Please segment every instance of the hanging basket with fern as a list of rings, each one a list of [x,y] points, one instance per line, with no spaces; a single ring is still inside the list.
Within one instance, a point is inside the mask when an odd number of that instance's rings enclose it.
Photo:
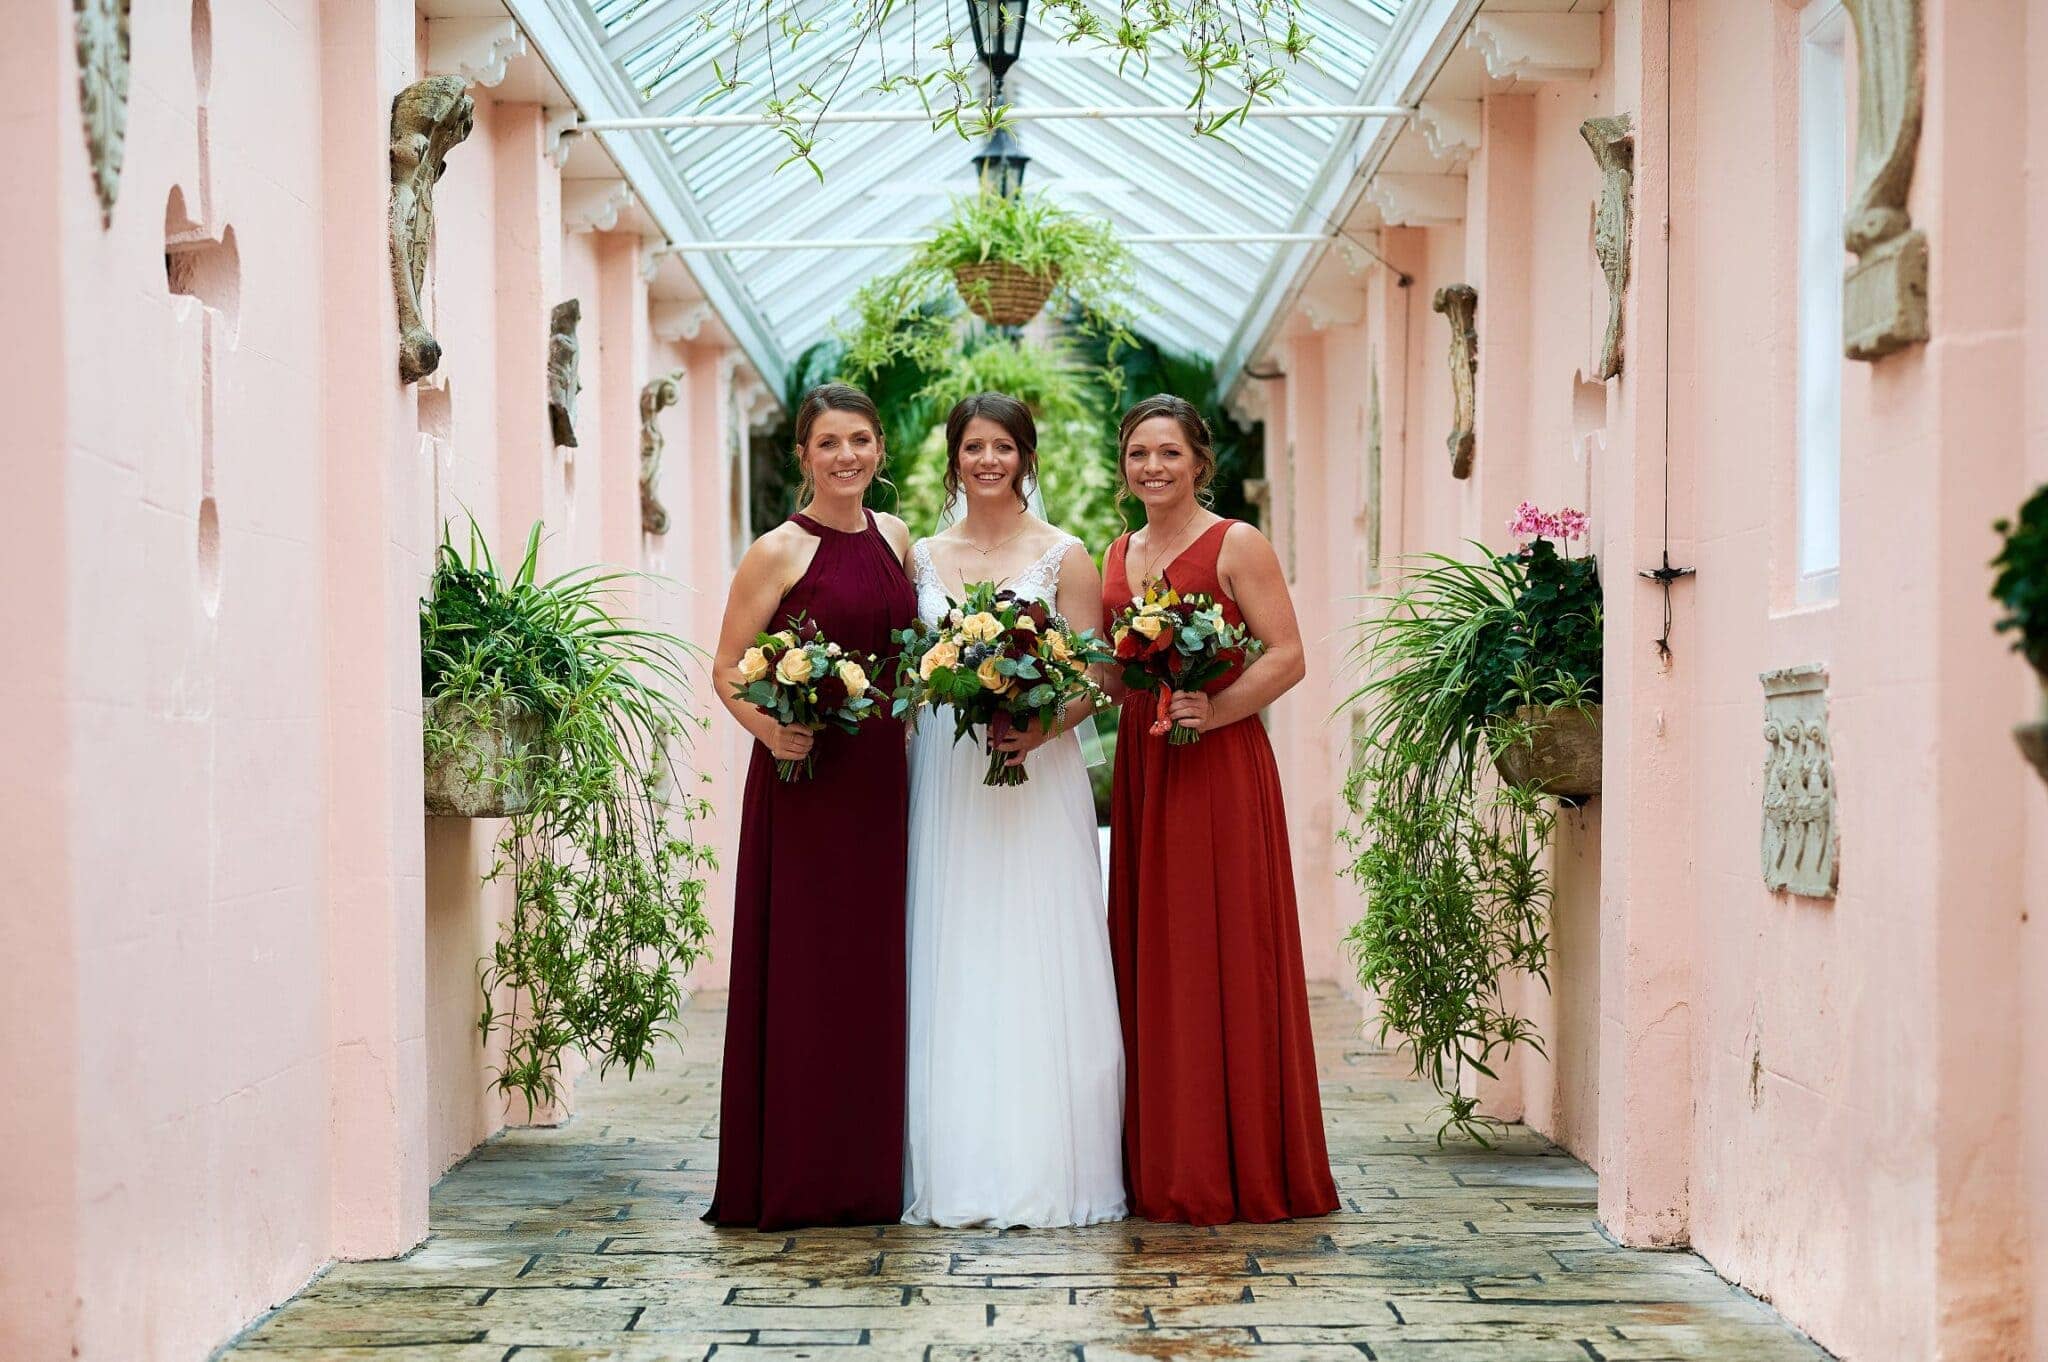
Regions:
[[[1060,273],[1056,267],[1039,274],[1009,261],[995,260],[990,262],[956,265],[952,272],[961,299],[973,313],[992,325],[1016,327],[1026,325],[1041,312],[1058,283]]]

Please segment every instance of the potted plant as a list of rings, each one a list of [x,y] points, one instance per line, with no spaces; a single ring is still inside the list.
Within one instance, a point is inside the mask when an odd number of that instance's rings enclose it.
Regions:
[[[681,979],[704,951],[703,872],[713,854],[686,835],[706,802],[670,793],[678,743],[700,722],[682,702],[689,691],[681,663],[690,645],[616,614],[614,596],[638,575],[585,568],[542,582],[537,573],[542,527],[534,525],[517,569],[503,576],[473,521],[466,555],[445,535],[420,617],[428,789],[452,811],[506,818],[489,878],[511,881],[511,916],[482,969],[481,1031],[503,1031],[507,1053],[496,1084],[524,1095],[530,1110],[558,1098],[563,1051],[579,1048],[603,1069],[622,1063],[630,1075],[650,1058],[682,1005]]]
[[[1070,212],[1037,195],[1004,196],[987,190],[954,199],[951,214],[901,269],[870,281],[855,297],[856,325],[846,334],[846,371],[853,375],[872,374],[904,358],[926,370],[939,370],[953,349],[957,304],[991,325],[1020,326],[1036,317],[1050,299],[1059,297],[1078,330],[1104,333],[1127,344],[1134,261],[1108,223]]]
[[[2044,685],[2042,717],[2015,727],[2015,738],[2022,752],[2044,779],[2048,779],[2048,484],[2035,491],[2023,505],[2016,520],[1999,520],[1993,525],[2004,541],[1991,565],[1997,570],[1991,594],[2004,610],[1996,629],[2016,635],[2013,646],[2028,662]]]
[[[1597,737],[1600,626],[1598,585],[1591,559],[1560,556],[1556,544],[1584,534],[1583,516],[1547,521],[1522,550],[1500,556],[1481,549],[1475,560],[1433,554],[1406,566],[1403,589],[1363,622],[1354,655],[1368,676],[1342,707],[1354,711],[1353,762],[1345,789],[1354,824],[1338,835],[1351,859],[1344,872],[1363,889],[1367,910],[1346,937],[1362,982],[1379,1000],[1382,1035],[1397,1034],[1408,1044],[1416,1073],[1433,1084],[1445,1102],[1445,1124],[1485,1143],[1489,1122],[1465,1088],[1467,1071],[1492,1076],[1498,1056],[1523,1043],[1543,1051],[1538,1030],[1509,1007],[1501,983],[1515,970],[1546,981],[1550,874],[1544,858],[1558,815],[1545,796],[1597,787],[1597,744],[1591,779],[1574,758],[1586,752],[1584,719]]]
[[[1586,515],[1570,508],[1551,515],[1524,501],[1510,524],[1511,532],[1527,541],[1517,555],[1522,571],[1514,630],[1504,647],[1514,663],[1514,683],[1504,699],[1512,704],[1497,717],[1489,736],[1502,778],[1574,806],[1601,791],[1602,744],[1599,688],[1603,640],[1600,591],[1595,560],[1589,555],[1571,558],[1570,544],[1586,535]]]

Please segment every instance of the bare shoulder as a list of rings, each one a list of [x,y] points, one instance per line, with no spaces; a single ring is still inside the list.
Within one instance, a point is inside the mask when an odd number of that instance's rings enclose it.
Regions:
[[[906,523],[899,517],[891,513],[878,511],[873,513],[884,537],[900,558],[908,555],[911,545],[911,536]]]
[[[1278,568],[1279,560],[1275,548],[1265,534],[1249,522],[1236,520],[1230,521],[1219,549],[1217,563],[1219,572],[1226,577],[1245,572],[1260,573]]]
[[[744,553],[735,573],[736,579],[751,582],[775,582],[786,586],[808,563],[815,550],[815,539],[793,523],[786,521],[758,536]]]

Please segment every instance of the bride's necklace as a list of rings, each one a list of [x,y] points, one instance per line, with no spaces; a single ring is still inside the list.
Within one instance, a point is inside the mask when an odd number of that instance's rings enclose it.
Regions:
[[[1151,568],[1142,575],[1140,581],[1140,590],[1145,584],[1156,580],[1159,570],[1172,564],[1174,558],[1163,551],[1154,557]],[[1172,549],[1180,537],[1199,515],[1201,508],[1197,505],[1174,531],[1172,536],[1166,540],[1166,549]]]
[[[1014,542],[1032,528],[1028,520],[1016,532],[991,547],[984,549],[967,535],[963,526],[961,542],[975,551],[985,560],[994,553]]]

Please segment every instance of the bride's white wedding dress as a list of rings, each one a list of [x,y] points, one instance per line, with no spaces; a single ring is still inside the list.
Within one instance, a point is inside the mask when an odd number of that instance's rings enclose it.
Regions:
[[[949,1226],[1072,1226],[1119,1219],[1126,1215],[1121,1143],[1123,1059],[1091,793],[1079,742],[1071,730],[1028,754],[1029,780],[1016,787],[985,787],[987,754],[974,732],[955,744],[949,708],[920,714],[910,756],[908,1089],[905,1222]],[[1007,585],[1021,597],[1053,604],[1062,556],[1079,540],[1067,538]],[[935,622],[949,607],[925,541],[912,551],[921,616]]]

